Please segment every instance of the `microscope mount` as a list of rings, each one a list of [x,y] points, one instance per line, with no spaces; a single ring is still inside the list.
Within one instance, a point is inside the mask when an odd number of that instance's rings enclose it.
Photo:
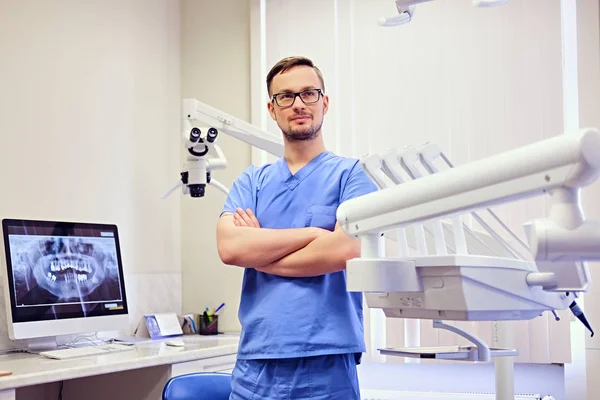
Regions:
[[[279,136],[261,129],[242,120],[210,106],[195,99],[182,99],[182,118],[184,146],[187,152],[186,162],[179,182],[164,195],[163,200],[181,186],[184,195],[189,195],[194,198],[204,197],[206,185],[214,186],[226,195],[230,192],[227,187],[213,178],[211,172],[218,169],[224,169],[228,166],[226,158],[220,147],[215,143],[219,133],[225,133],[253,146],[276,156],[283,156],[283,139]],[[206,127],[201,129],[195,125],[199,121]],[[216,157],[208,157],[212,150],[216,153]]]
[[[172,192],[181,187],[183,194],[189,195],[193,198],[204,197],[207,185],[212,185],[227,195],[229,191],[223,184],[211,177],[211,171],[218,169],[224,169],[227,165],[227,161],[220,147],[215,143],[219,132],[216,128],[212,127],[205,129],[205,136],[200,128],[193,126],[188,126],[188,128],[184,133],[184,146],[187,151],[187,155],[184,170],[180,173],[181,177],[180,181],[162,197],[163,199],[168,197]],[[217,157],[208,157],[211,150],[217,153]],[[184,125],[192,125],[188,123]]]

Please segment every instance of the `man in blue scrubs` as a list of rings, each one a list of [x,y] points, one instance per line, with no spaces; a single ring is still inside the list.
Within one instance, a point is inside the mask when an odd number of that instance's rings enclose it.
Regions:
[[[325,94],[323,75],[310,59],[290,56],[278,62],[268,74],[269,112],[280,128],[284,137],[285,155],[275,162],[259,167],[252,166],[246,169],[235,182],[226,201],[217,229],[218,251],[223,263],[245,268],[239,313],[242,329],[236,365],[233,372],[231,400],[269,399],[360,400],[356,366],[365,350],[361,294],[346,291],[345,261],[360,256],[360,242],[346,234],[336,222],[336,209],[342,202],[377,190],[362,169],[358,160],[342,157],[326,150],[321,131],[324,117],[328,111],[329,99]]]

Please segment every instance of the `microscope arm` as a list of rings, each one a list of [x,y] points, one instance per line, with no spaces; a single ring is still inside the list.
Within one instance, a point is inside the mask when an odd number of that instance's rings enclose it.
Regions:
[[[182,104],[182,125],[184,144],[187,153],[185,166],[180,181],[161,198],[165,199],[181,186],[184,195],[191,195],[191,197],[204,197],[206,185],[211,185],[227,195],[229,191],[226,186],[211,177],[211,172],[218,169],[223,169],[227,167],[227,160],[222,150],[215,142],[219,133],[224,132],[254,147],[258,148],[276,156],[282,156],[284,152],[283,139],[279,136],[271,133],[205,104],[194,99],[183,99]],[[216,153],[216,157],[209,157],[210,150]],[[201,129],[195,125],[199,122],[200,126],[208,127]]]
[[[284,154],[283,139],[279,136],[267,131],[261,129],[238,118],[232,116],[195,99],[184,99],[182,103],[184,120],[193,121],[201,121],[203,125],[207,125],[236,138],[244,142],[278,157]]]

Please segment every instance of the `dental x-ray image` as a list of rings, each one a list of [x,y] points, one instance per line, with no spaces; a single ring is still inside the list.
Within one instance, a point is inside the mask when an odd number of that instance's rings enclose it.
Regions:
[[[78,303],[112,301],[118,301],[122,299],[120,288],[115,242],[113,238],[90,237],[43,236],[9,235],[16,303],[17,307],[66,303]]]

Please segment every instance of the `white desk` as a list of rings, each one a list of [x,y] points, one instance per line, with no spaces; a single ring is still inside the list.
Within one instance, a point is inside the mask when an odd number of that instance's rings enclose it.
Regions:
[[[235,363],[239,337],[219,335],[202,337],[200,341],[189,342],[183,347],[175,347],[167,346],[164,341],[136,344],[132,350],[105,355],[85,357],[67,360],[57,360],[25,353],[16,353],[0,356],[0,370],[12,371],[12,375],[0,377],[0,400],[57,400],[61,381],[63,384],[63,399],[68,400],[75,399],[98,400],[102,399],[127,400],[159,400],[165,383],[170,377],[194,371],[214,371],[231,370]]]

